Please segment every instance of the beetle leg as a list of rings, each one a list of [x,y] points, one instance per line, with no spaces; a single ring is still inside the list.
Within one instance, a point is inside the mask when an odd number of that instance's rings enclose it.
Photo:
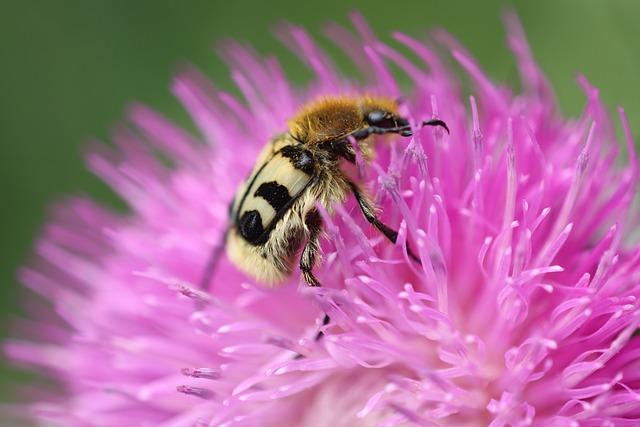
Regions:
[[[320,249],[319,239],[322,228],[322,220],[317,210],[314,209],[306,214],[305,222],[308,232],[308,239],[301,256],[300,261],[300,266],[305,282],[310,286],[320,286],[320,283],[314,275],[312,271],[317,259]]]
[[[380,134],[397,133],[403,136],[412,136],[412,131],[409,125],[405,126],[400,126],[388,128],[375,126],[371,126],[360,129],[350,134],[353,137],[357,140],[365,139],[373,134],[382,135]],[[449,132],[449,128],[443,120],[436,119],[421,122],[421,126],[435,126],[444,128],[448,134]]]
[[[386,236],[391,242],[395,244],[397,240],[398,232],[385,224],[378,219],[375,213],[375,210],[372,204],[355,183],[349,180],[348,183],[363,214],[369,223],[370,223]],[[422,264],[420,258],[412,252],[408,239],[406,245],[407,253],[411,259],[420,265]]]
[[[390,128],[386,128],[374,126],[370,126],[358,130],[351,133],[350,136],[354,137],[357,141],[365,139],[373,134],[380,135],[390,133],[399,133],[404,136],[411,136],[411,131],[409,126],[396,127]]]
[[[312,271],[320,252],[320,245],[319,240],[322,229],[322,219],[318,211],[313,209],[305,216],[305,222],[308,232],[308,239],[301,256],[300,262],[300,266],[305,282],[310,286],[320,286],[320,283]],[[330,319],[329,315],[325,314],[322,322],[322,326],[328,325]],[[321,330],[316,334],[315,341],[319,340],[324,334]]]
[[[213,247],[207,260],[203,273],[199,282],[199,289],[205,290],[209,290],[210,283],[220,259],[223,254],[226,245],[226,241],[229,230],[228,227],[223,234],[218,244]]]

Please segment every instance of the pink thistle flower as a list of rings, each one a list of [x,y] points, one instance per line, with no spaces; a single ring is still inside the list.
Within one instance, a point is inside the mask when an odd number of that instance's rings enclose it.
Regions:
[[[471,56],[449,34],[436,33],[436,41],[448,48],[473,83],[473,96],[465,96],[460,82],[431,47],[404,34],[394,33],[397,49],[379,42],[359,15],[353,18],[357,34],[333,25],[327,31],[368,77],[366,85],[344,79],[302,28],[283,27],[282,36],[316,74],[304,92],[292,89],[274,58],[263,59],[239,44],[224,50],[244,101],[215,89],[193,70],[177,76],[172,88],[198,126],[205,144],[146,107],[133,106],[130,126],[115,131],[115,149],[102,146],[88,154],[89,167],[114,188],[132,208],[129,215],[117,215],[82,198],[65,202],[37,246],[38,261],[22,271],[22,281],[52,306],[36,310],[39,321],[24,323],[24,339],[5,344],[12,359],[46,372],[60,386],[33,396],[26,417],[47,419],[65,426],[471,426],[631,426],[640,423],[640,339],[634,336],[640,322],[640,246],[629,236],[639,224],[633,205],[639,167],[624,112],[619,110],[629,161],[621,162],[613,123],[587,79],[579,79],[588,99],[584,113],[575,121],[561,117],[546,79],[536,66],[516,19],[508,17],[509,44],[517,59],[523,82],[522,94],[491,82]],[[196,288],[210,252],[224,230],[228,202],[264,144],[279,131],[302,104],[323,94],[361,94],[366,92],[404,98],[403,113],[415,122],[436,117],[447,122],[451,135],[430,127],[378,147],[374,163],[362,169],[386,222],[401,230],[395,247],[370,228],[351,201],[326,217],[325,259],[316,272],[324,287],[307,289],[296,274],[289,285],[270,291],[247,279],[225,260],[217,268],[210,292]],[[413,89],[403,92],[388,67],[393,63],[411,79]],[[421,267],[410,260],[404,247],[409,239],[423,262]],[[329,326],[319,324],[325,311],[332,317]],[[326,333],[322,340],[312,340],[319,327]],[[399,52],[408,49],[417,62]]]

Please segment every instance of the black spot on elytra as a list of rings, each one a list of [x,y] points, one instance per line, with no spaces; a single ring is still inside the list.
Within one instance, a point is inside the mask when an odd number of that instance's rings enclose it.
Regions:
[[[271,182],[262,183],[254,193],[254,197],[261,197],[266,200],[273,209],[278,212],[289,202],[291,201],[291,197],[287,188],[283,185],[279,184],[275,181],[269,181]]]
[[[311,153],[307,150],[303,148],[290,145],[282,148],[280,153],[285,157],[290,159],[293,166],[297,169],[303,172],[308,175],[313,175],[315,171],[315,162]]]
[[[238,224],[239,231],[242,237],[243,237],[250,242],[256,241],[264,232],[262,221],[260,213],[257,210],[245,211]]]

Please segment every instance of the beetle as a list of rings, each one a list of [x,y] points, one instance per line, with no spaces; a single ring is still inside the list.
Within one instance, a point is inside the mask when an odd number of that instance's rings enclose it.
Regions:
[[[396,134],[409,137],[413,134],[408,120],[399,115],[397,102],[388,98],[375,96],[335,96],[321,98],[304,105],[288,123],[287,131],[274,137],[262,150],[248,179],[240,186],[230,207],[228,228],[224,237],[227,256],[239,269],[266,286],[277,286],[293,274],[296,254],[302,249],[298,264],[304,280],[309,286],[319,286],[320,282],[312,272],[320,257],[320,240],[323,224],[316,203],[330,211],[333,203],[343,203],[351,192],[354,196],[364,217],[388,239],[395,244],[398,235],[396,231],[379,220],[373,203],[356,182],[350,178],[342,167],[343,162],[355,164],[357,155],[351,142],[357,143],[365,158],[370,157],[373,135]],[[202,281],[205,286],[209,283],[213,270],[221,251],[217,250],[210,259]],[[423,126],[438,126],[450,132],[445,122],[434,119],[422,122]],[[419,264],[419,260],[407,246],[409,255]]]

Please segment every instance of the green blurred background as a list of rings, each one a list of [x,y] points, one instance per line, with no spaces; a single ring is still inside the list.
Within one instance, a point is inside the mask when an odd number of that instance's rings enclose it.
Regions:
[[[318,36],[323,23],[334,21],[347,24],[349,10],[360,10],[380,36],[397,29],[418,36],[435,27],[444,27],[459,38],[476,55],[491,77],[516,83],[515,65],[506,48],[500,14],[505,7],[512,5],[522,20],[537,60],[548,74],[566,114],[578,115],[584,100],[574,80],[577,71],[586,74],[600,89],[609,106],[624,105],[634,129],[640,129],[640,100],[637,81],[640,70],[640,1],[629,0],[469,1],[404,1],[373,0],[358,2],[327,0],[319,2],[274,0],[261,2],[235,1],[116,0],[2,1],[0,13],[0,123],[2,208],[0,212],[0,340],[10,335],[11,319],[20,314],[19,302],[25,295],[14,278],[17,268],[27,259],[32,244],[45,220],[47,205],[64,195],[83,192],[122,209],[109,189],[86,171],[80,152],[90,138],[106,139],[110,128],[122,118],[127,105],[137,99],[188,126],[188,118],[167,89],[174,69],[184,61],[194,63],[222,88],[233,90],[227,70],[213,52],[214,44],[228,38],[249,42],[261,53],[277,53],[295,82],[303,82],[308,73],[271,35],[278,22],[287,21],[302,25]],[[22,378],[0,358],[0,402],[11,395],[10,380]]]

